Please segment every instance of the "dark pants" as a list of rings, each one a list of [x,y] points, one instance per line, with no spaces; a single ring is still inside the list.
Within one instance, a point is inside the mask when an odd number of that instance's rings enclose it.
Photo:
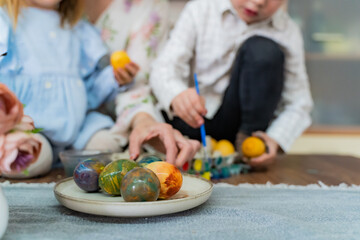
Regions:
[[[230,83],[225,92],[221,106],[213,119],[205,119],[205,126],[207,135],[210,135],[217,140],[226,139],[234,143],[236,135],[239,131],[249,135],[253,132],[258,130],[265,131],[274,116],[274,112],[280,100],[284,82],[284,54],[278,45],[273,41],[263,37],[256,36],[248,39],[241,47],[238,52],[232,68]],[[175,117],[172,121],[164,114],[166,121],[185,135],[193,139],[201,140],[200,129],[192,128],[179,118]]]

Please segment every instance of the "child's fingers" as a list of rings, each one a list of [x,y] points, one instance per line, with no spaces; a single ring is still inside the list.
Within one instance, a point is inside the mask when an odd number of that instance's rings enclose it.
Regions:
[[[176,166],[181,167],[188,161],[192,159],[194,157],[195,153],[193,150],[192,144],[193,143],[183,137],[180,133],[176,132],[175,133],[175,139],[179,150],[175,163]]]
[[[117,71],[120,77],[121,84],[125,84],[131,82],[132,78],[128,72],[123,69],[119,68]]]
[[[271,145],[269,145],[268,148],[268,153],[265,153],[258,157],[254,158],[253,157],[249,163],[249,165],[256,167],[259,166],[267,166],[273,163],[274,163],[276,156],[276,149]]]
[[[190,88],[188,94],[188,98],[190,102],[190,104],[199,114],[203,116],[206,115],[207,111],[205,107],[205,99],[198,94],[194,88]]]
[[[171,126],[167,125],[164,126],[166,127],[160,127],[162,128],[158,129],[159,137],[161,140],[166,150],[166,161],[172,164],[175,164],[175,160],[178,153],[178,150],[176,144],[175,138],[173,133],[173,129]]]
[[[194,105],[197,99],[198,101],[199,99],[197,95],[189,94],[189,97],[184,99],[185,110],[188,118],[189,118],[189,122],[191,122],[191,126],[195,128],[199,127],[200,125],[204,123],[204,120],[201,114]]]
[[[138,72],[139,69],[133,64],[130,63],[126,65],[125,68],[132,78],[134,78]]]
[[[203,116],[206,115],[207,111],[205,107],[204,101],[202,101],[201,97],[198,95],[194,96],[193,97],[191,100],[192,105],[199,114]]]
[[[119,69],[113,71],[114,73],[114,75],[118,83],[121,85],[127,84],[129,82],[127,78],[128,78],[127,74],[125,70],[119,68]]]
[[[127,65],[129,65],[137,71],[139,71],[140,70],[140,66],[134,62],[131,62]]]
[[[266,153],[256,158],[252,158],[248,163],[249,165],[254,167],[267,166],[271,165],[274,162],[275,158],[276,157],[271,154],[268,154]]]
[[[191,88],[184,91],[178,95],[176,96],[172,102],[172,106],[175,113],[178,116],[189,125],[194,128],[198,128],[202,123],[203,125],[203,118],[200,114],[195,108],[193,102],[192,98],[198,98],[198,96],[195,90],[196,89]]]
[[[125,85],[127,82],[118,71],[114,70],[114,74],[115,78],[119,85]]]
[[[185,119],[188,120],[187,117],[186,111],[186,107],[184,103],[183,104],[183,100],[179,101],[177,101],[177,102],[173,104],[173,108],[176,115],[182,119],[185,120]]]
[[[197,124],[196,120],[193,119],[191,115],[194,114],[194,113],[191,114],[190,111],[192,111],[191,104],[187,98],[186,97],[179,99],[173,103],[173,107],[175,114],[179,117],[189,125],[194,128],[198,127]]]
[[[202,105],[200,96],[196,93],[195,89],[190,89],[189,91],[188,98],[186,98],[186,102],[187,110],[190,116],[194,126],[192,127],[200,127],[204,122],[203,115],[202,115],[205,109]]]
[[[192,116],[196,114],[196,111],[195,111],[191,109],[190,110],[184,107],[183,106],[180,114],[179,117],[184,120],[187,124],[194,128],[196,128],[198,127],[198,123],[197,122]]]
[[[144,140],[143,135],[139,133],[135,130],[133,130],[129,137],[129,149],[130,159],[134,160],[139,156],[140,152],[141,146]]]
[[[270,154],[265,153],[261,155],[260,156],[255,158],[251,158],[249,162],[248,162],[250,165],[255,166],[260,164],[264,162],[268,159],[269,155]]]
[[[202,116],[193,108],[191,108],[189,112],[190,116],[189,114],[190,121],[191,121],[194,128],[200,127],[204,122],[204,120]]]
[[[201,96],[200,99],[202,107],[203,105],[204,111],[202,115],[205,116],[207,114],[207,110],[205,106],[205,98]]]

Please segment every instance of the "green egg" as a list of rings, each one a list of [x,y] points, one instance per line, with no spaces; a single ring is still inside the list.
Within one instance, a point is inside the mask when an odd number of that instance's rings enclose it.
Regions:
[[[133,169],[127,173],[123,179],[121,187],[121,194],[124,200],[128,202],[154,201],[158,199],[160,192],[160,183],[158,178],[154,172],[149,169],[145,168],[138,168]]]
[[[164,161],[161,158],[155,155],[147,155],[149,156],[144,156],[141,160],[137,162],[139,165],[143,167],[153,162]]]
[[[120,190],[122,182],[123,177],[131,170],[136,167],[138,167],[138,164],[133,161],[126,159],[123,159],[115,161],[107,165],[101,173],[99,177],[99,186],[102,190],[102,191],[107,193],[111,195],[120,195]]]

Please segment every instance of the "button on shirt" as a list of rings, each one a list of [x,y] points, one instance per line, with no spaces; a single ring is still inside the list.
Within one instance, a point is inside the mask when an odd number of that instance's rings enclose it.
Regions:
[[[248,25],[240,18],[229,0],[197,0],[187,3],[164,49],[153,66],[151,74],[150,83],[159,102],[159,107],[166,110],[171,117],[170,106],[173,98],[193,85],[193,72],[197,73],[201,95],[206,98],[206,107],[208,111],[207,118],[212,119],[220,107],[225,90],[229,84],[231,68],[236,56],[237,51],[245,40],[255,35],[264,36],[278,43],[283,49],[285,56],[285,82],[281,101],[275,113],[276,117],[271,123],[266,132],[272,138],[277,141],[284,151],[288,151],[294,140],[311,124],[310,111],[313,105],[306,72],[304,59],[303,40],[298,26],[294,23],[283,9],[279,9],[271,18],[254,24]]]

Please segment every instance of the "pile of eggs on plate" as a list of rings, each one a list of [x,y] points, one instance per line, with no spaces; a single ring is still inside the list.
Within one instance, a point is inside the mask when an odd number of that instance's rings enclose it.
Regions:
[[[125,201],[130,202],[151,201],[155,201],[159,199],[167,199],[176,194],[181,188],[183,179],[180,170],[173,165],[163,161],[156,156],[151,155],[144,157],[138,162],[126,159],[117,160],[112,162],[105,166],[103,163],[95,159],[84,160],[77,165],[74,171],[73,178],[78,187],[87,192],[96,192],[100,190],[106,194],[118,196],[121,195]]]

